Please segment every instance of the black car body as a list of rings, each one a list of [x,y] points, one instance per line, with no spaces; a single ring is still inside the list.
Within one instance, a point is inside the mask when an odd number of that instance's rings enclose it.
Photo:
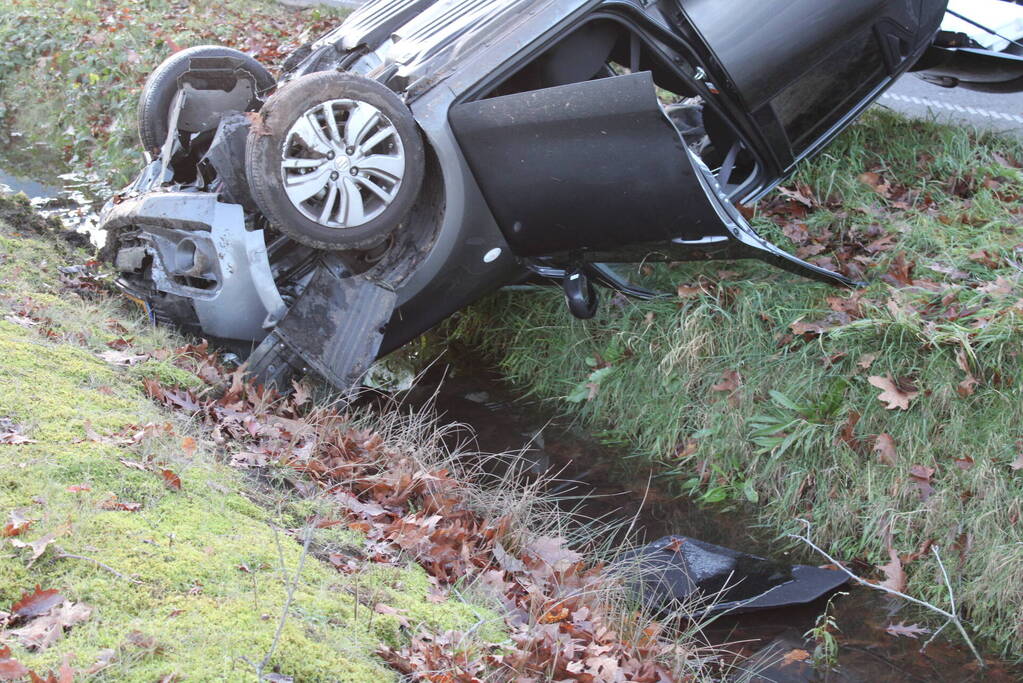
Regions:
[[[267,107],[259,73],[231,54],[178,59],[168,136],[141,177],[109,206],[103,218],[123,287],[150,306],[156,317],[188,326],[202,334],[259,346],[251,365],[268,380],[294,369],[315,369],[338,385],[352,384],[374,359],[404,344],[491,290],[532,279],[563,283],[571,311],[582,318],[594,312],[593,282],[639,296],[653,296],[620,279],[605,263],[755,257],[810,277],[845,285],[857,283],[796,258],[758,237],[734,205],[754,201],[778,185],[805,159],[820,150],[934,46],[946,0],[448,0],[376,0],[361,7],[337,29],[291,56]],[[380,158],[342,144],[363,102],[355,95],[334,96],[329,105],[316,105],[315,90],[326,86],[373,94],[378,120],[396,124],[382,154],[406,164],[400,174],[359,177],[355,159]],[[309,199],[303,192],[284,213],[273,203],[274,164],[283,165],[284,189],[322,179],[324,187]],[[310,119],[324,139],[289,158],[297,127]],[[362,234],[391,214],[388,203],[415,187],[415,195],[373,241]],[[419,143],[397,128],[405,113],[422,137],[422,173],[411,180]],[[360,204],[360,240],[343,240],[351,198]],[[311,101],[271,143],[288,101]],[[373,201],[377,218],[366,219],[364,201]],[[399,114],[387,96],[394,94],[407,111]]]

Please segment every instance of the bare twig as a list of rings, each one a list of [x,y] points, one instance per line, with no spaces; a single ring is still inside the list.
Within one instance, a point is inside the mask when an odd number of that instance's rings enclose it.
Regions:
[[[281,617],[272,643],[264,658],[256,668],[257,680],[263,681],[263,673],[273,656],[278,646],[290,612],[290,607],[302,573],[306,559],[309,554],[309,549],[313,534],[313,525],[309,524],[306,528],[306,533],[303,548],[295,574],[288,585],[286,601],[282,611]]]
[[[974,656],[982,668],[987,666],[966,631],[957,613],[952,587],[937,547],[932,548],[934,553],[941,568],[950,599],[951,611],[940,608],[933,604],[879,584],[872,583],[858,576],[814,543],[810,538],[811,526],[809,521],[802,519],[798,519],[806,528],[805,535],[788,534],[789,537],[804,543],[837,567],[857,583],[866,587],[893,595],[946,617],[947,621],[938,631],[942,630],[950,623],[955,625]],[[924,646],[925,647],[933,640],[933,636]]]
[[[143,582],[132,578],[126,575],[106,564],[100,561],[90,557],[74,554],[67,553],[58,547],[54,548],[58,551],[57,559],[76,559],[91,562],[115,575],[123,580],[133,584],[141,585]]]

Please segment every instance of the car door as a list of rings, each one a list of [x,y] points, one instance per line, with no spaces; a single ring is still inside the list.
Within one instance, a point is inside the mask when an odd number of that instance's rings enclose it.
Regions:
[[[724,258],[757,257],[808,276],[851,285],[844,277],[802,262],[760,238],[721,191],[713,174],[685,143],[662,109],[650,72],[640,72],[459,104],[451,108],[449,121],[474,176],[496,220],[513,251],[521,257],[552,257],[562,262],[624,261],[651,250],[684,258],[693,251]]]

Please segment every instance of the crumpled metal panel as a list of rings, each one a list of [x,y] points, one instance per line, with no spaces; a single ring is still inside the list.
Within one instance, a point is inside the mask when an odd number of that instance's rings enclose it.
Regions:
[[[275,330],[275,335],[309,366],[336,387],[342,390],[355,386],[376,359],[383,339],[385,328],[397,304],[397,294],[389,285],[360,276],[342,277],[321,266],[305,291]]]

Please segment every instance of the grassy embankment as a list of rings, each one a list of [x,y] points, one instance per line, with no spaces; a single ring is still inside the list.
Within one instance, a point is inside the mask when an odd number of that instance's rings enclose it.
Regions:
[[[143,392],[142,379],[195,388],[204,383],[168,359],[151,359],[126,369],[109,363],[122,353],[133,357],[184,343],[125,309],[123,299],[82,297],[69,290],[58,269],[67,259],[50,241],[25,235],[28,212],[0,197],[0,493],[0,528],[9,524],[0,541],[0,612],[37,587],[59,591],[69,602],[87,605],[92,613],[49,647],[30,651],[17,631],[25,622],[0,625],[0,653],[6,643],[21,664],[41,672],[55,668],[68,656],[79,675],[90,669],[106,680],[253,680],[255,663],[269,652],[290,589],[294,600],[273,658],[266,669],[302,680],[383,681],[396,676],[375,653],[381,645],[403,647],[413,631],[478,630],[480,639],[502,640],[500,619],[488,609],[457,598],[439,600],[426,572],[410,560],[393,567],[363,561],[342,574],[324,558],[335,552],[347,556],[365,543],[360,535],[338,526],[309,530],[308,517],[328,514],[325,500],[279,484],[271,467],[260,485],[224,463],[223,447],[193,421],[158,408]],[[180,476],[180,490],[166,484],[161,468]],[[301,564],[306,531],[316,552]],[[15,543],[36,543],[41,555],[32,562],[36,549]],[[145,425],[157,425],[132,442]]]
[[[636,456],[657,462],[676,489],[715,504],[744,499],[757,503],[764,519],[779,530],[798,531],[797,517],[812,520],[814,537],[842,559],[862,558],[880,568],[890,562],[890,547],[902,555],[911,593],[946,605],[945,591],[929,543],[939,546],[973,630],[1012,658],[1023,657],[1023,317],[1023,288],[1020,284],[1023,149],[1016,141],[874,111],[789,183],[804,195],[793,200],[777,195],[762,204],[755,225],[778,244],[864,272],[872,284],[862,292],[842,292],[750,262],[657,266],[634,273],[640,283],[679,293],[669,301],[638,303],[607,297],[599,317],[589,323],[571,320],[558,291],[500,293],[468,312],[455,327],[455,337],[492,353],[509,379],[555,408],[578,416],[611,441],[633,446]],[[887,395],[907,410],[879,399],[882,391],[871,379],[900,385]]]
[[[139,167],[142,157],[137,135],[136,110],[140,90],[148,74],[174,50],[204,43],[232,46],[254,55],[270,68],[289,51],[335,26],[343,12],[324,9],[298,10],[282,6],[274,0],[219,0],[213,3],[186,0],[66,0],[6,0],[0,4],[0,139],[26,176],[53,177],[55,161],[90,179],[95,186],[121,187]],[[11,133],[21,134],[9,140],[2,140]]]

